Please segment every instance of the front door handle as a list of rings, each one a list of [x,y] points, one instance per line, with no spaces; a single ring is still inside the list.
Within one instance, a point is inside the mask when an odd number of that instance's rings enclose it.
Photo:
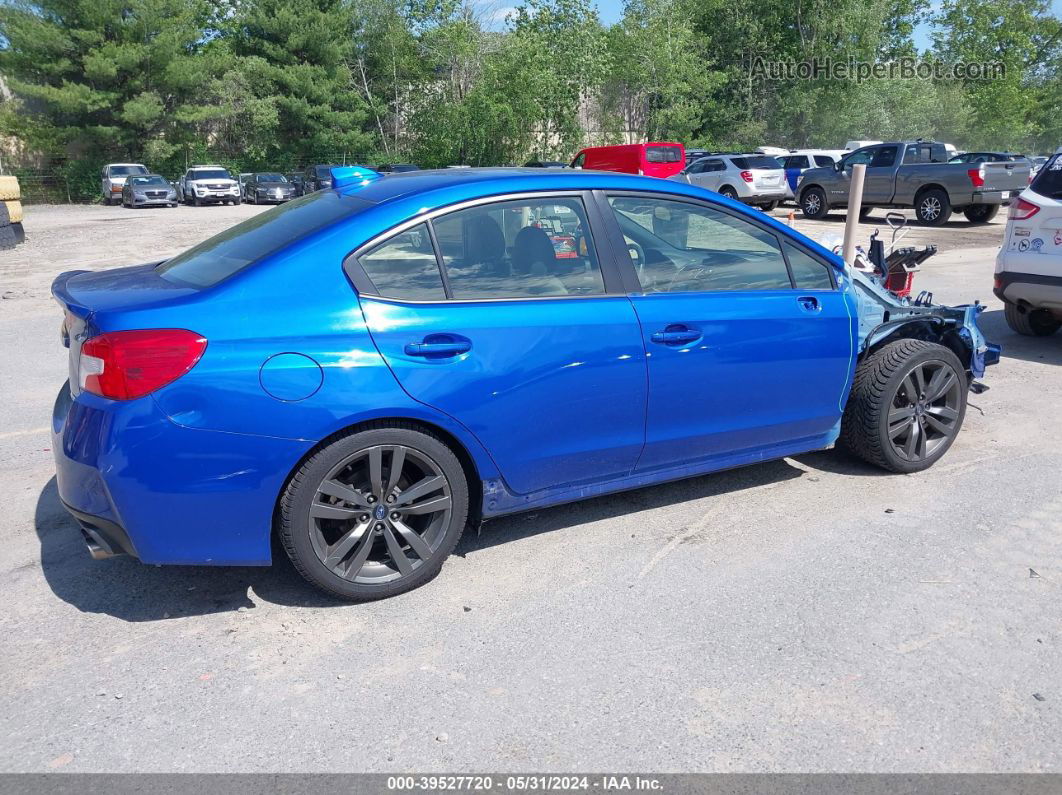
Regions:
[[[650,337],[651,341],[655,343],[669,345],[678,345],[690,343],[698,340],[702,336],[700,331],[685,326],[680,324],[673,324],[666,327],[664,330],[655,332]]]
[[[446,334],[433,334],[427,336],[420,342],[405,344],[404,349],[405,355],[429,358],[442,358],[456,356],[470,351],[472,347],[471,341],[458,335]]]
[[[798,303],[803,311],[810,313],[816,313],[821,310],[821,306],[817,298],[810,296],[804,296],[797,299]]]

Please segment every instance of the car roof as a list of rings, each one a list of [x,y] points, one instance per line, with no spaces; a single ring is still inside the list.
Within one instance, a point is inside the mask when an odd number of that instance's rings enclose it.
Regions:
[[[339,193],[377,204],[417,194],[438,193],[444,194],[437,203],[426,202],[426,206],[439,206],[451,202],[500,194],[551,190],[578,191],[597,189],[666,191],[682,193],[683,184],[654,177],[586,169],[546,169],[530,167],[487,167],[481,168],[427,170],[381,174],[379,178],[357,182],[338,189]]]

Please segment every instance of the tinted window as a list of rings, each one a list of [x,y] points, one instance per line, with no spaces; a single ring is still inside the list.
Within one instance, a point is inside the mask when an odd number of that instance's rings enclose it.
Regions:
[[[788,159],[787,168],[805,168],[809,167],[809,160],[807,156],[797,155],[798,156],[793,156]]]
[[[844,158],[844,166],[847,169],[856,164],[869,164],[874,157],[876,149],[860,149]]]
[[[891,167],[896,163],[897,147],[893,146],[885,146],[878,149],[874,155],[869,167]]]
[[[675,163],[683,161],[681,150],[677,147],[669,146],[648,146],[646,149],[646,161],[650,163]]]
[[[793,277],[794,284],[797,289],[817,290],[833,289],[833,282],[829,267],[801,249],[785,241],[784,247]]]
[[[586,157],[585,152],[577,156],[572,162],[571,167],[574,168],[581,168],[585,161]]]
[[[311,194],[257,215],[207,240],[159,266],[156,272],[173,281],[198,287],[214,285],[260,259],[299,239],[344,217],[358,212],[370,205],[362,200],[329,192]]]
[[[1062,155],[1056,154],[1038,171],[1030,186],[1031,190],[1043,196],[1062,200]]]
[[[189,171],[188,178],[192,180],[203,180],[208,179],[212,180],[219,179],[231,179],[230,173],[224,169],[199,169]]]
[[[581,201],[575,197],[500,202],[468,208],[434,219],[433,224],[454,299],[514,298],[603,294],[604,286]]]
[[[322,180],[331,180],[331,166],[318,166],[315,170],[317,179]]]
[[[744,220],[715,209],[671,200],[635,197],[610,197],[609,200],[628,244],[628,251],[645,293],[787,289],[793,287],[775,235]]]
[[[143,166],[137,165],[120,165],[118,166],[110,166],[108,169],[109,176],[126,176],[135,174],[139,175],[148,173],[147,169]]]
[[[383,242],[358,258],[360,263],[381,296],[401,299],[424,301],[445,299],[445,293],[434,250],[426,224],[422,223]]]
[[[780,167],[778,162],[775,158],[767,156],[744,156],[731,158],[732,163],[738,168],[743,170],[750,169],[777,169]]]
[[[827,155],[815,155],[814,160],[817,167],[829,167],[834,165],[835,161],[834,159]]]

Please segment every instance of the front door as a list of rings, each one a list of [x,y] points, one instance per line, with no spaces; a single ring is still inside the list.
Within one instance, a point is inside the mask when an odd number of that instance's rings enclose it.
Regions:
[[[854,312],[836,286],[832,267],[769,229],[735,213],[703,203],[642,195],[611,195],[607,200],[624,240],[641,291],[630,296],[640,321],[649,364],[649,398],[646,423],[646,445],[637,469],[650,470],[756,451],[766,459],[796,448],[811,449],[823,443],[840,420],[853,357]]]
[[[512,491],[527,494],[547,488],[608,479],[631,473],[643,444],[646,396],[645,357],[635,312],[613,276],[602,270],[587,219],[585,199],[579,194],[498,199],[435,216],[375,244],[356,258],[371,287],[360,290],[360,301],[373,340],[408,395],[458,420],[485,445]]]

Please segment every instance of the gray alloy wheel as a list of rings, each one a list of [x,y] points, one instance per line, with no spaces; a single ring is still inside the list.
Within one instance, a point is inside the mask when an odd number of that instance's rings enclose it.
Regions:
[[[278,532],[297,569],[311,582],[334,595],[357,601],[387,597],[417,587],[435,576],[459,539],[467,519],[468,497],[464,472],[454,453],[439,438],[416,427],[403,424],[371,429],[336,440],[311,457],[290,481],[282,500]]]
[[[927,226],[940,226],[946,223],[950,218],[952,210],[948,196],[943,190],[933,188],[924,192],[916,199],[915,213],[919,222]]]
[[[865,460],[894,472],[910,473],[926,469],[941,458],[954,441],[961,427],[965,414],[968,384],[966,373],[955,354],[945,346],[920,340],[902,339],[880,347],[860,363],[842,421],[841,444]]]
[[[808,218],[816,220],[824,218],[828,214],[829,210],[824,192],[821,188],[815,187],[811,187],[802,194],[800,204],[803,215]]]

